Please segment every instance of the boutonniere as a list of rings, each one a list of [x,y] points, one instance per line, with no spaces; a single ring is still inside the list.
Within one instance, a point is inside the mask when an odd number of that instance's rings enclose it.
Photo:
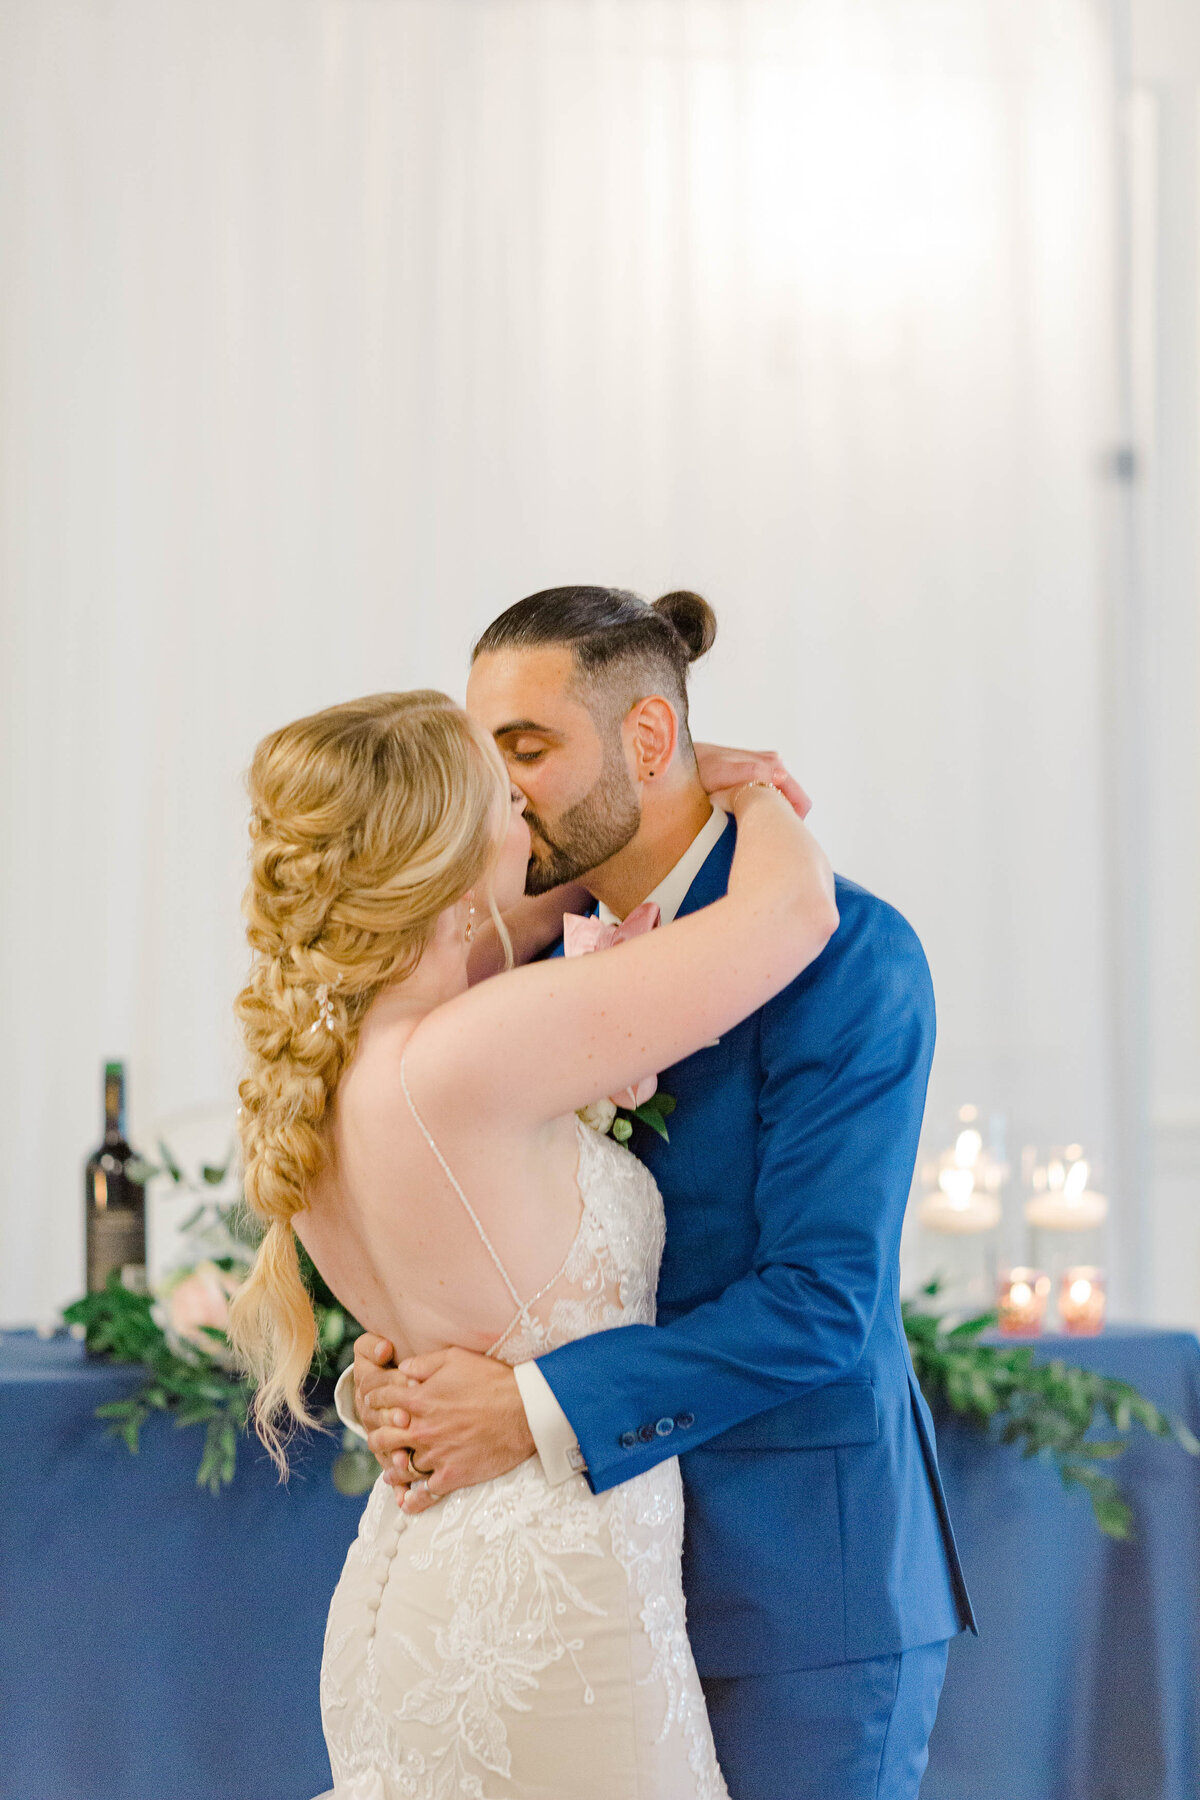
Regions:
[[[675,1110],[676,1102],[672,1095],[656,1090],[639,1105],[626,1106],[611,1097],[600,1100],[578,1110],[578,1115],[585,1124],[602,1135],[609,1134],[619,1143],[628,1144],[633,1132],[633,1121],[637,1120],[649,1126],[665,1141],[669,1143],[669,1136],[664,1120]]]
[[[578,1115],[587,1125],[602,1135],[610,1133],[616,1141],[625,1144],[632,1138],[634,1120],[640,1120],[669,1143],[669,1136],[664,1121],[676,1107],[674,1097],[657,1091],[657,1075],[649,1075],[617,1094],[594,1102],[578,1111]],[[634,939],[656,928],[661,915],[656,902],[648,901],[635,908],[620,925],[606,925],[598,917],[566,914],[563,920],[563,945],[565,957],[590,954]]]

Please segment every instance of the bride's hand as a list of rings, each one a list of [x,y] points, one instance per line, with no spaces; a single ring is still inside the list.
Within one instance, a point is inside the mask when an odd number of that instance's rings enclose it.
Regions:
[[[736,788],[752,781],[760,781],[776,786],[788,800],[800,818],[805,819],[811,809],[811,799],[790,774],[775,751],[753,752],[697,742],[694,746],[700,782],[710,796]]]
[[[395,1410],[395,1387],[399,1379],[394,1362],[394,1349],[391,1342],[365,1331],[355,1342],[353,1376],[356,1415],[367,1437],[368,1449],[380,1465],[387,1483],[399,1489],[398,1500],[415,1477],[408,1465],[406,1432],[407,1415]]]

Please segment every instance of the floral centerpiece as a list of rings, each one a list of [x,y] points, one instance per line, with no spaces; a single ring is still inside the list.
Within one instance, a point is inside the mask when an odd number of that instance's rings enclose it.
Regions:
[[[230,1301],[249,1271],[262,1232],[245,1205],[231,1161],[222,1167],[203,1165],[196,1176],[187,1174],[165,1144],[159,1143],[161,1164],[140,1166],[139,1179],[166,1174],[179,1194],[192,1194],[197,1205],[179,1228],[190,1256],[149,1289],[125,1284],[115,1271],[103,1290],[86,1296],[64,1309],[63,1320],[94,1355],[144,1367],[146,1377],[132,1396],[97,1407],[97,1416],[136,1454],[143,1424],[154,1412],[170,1413],[178,1428],[205,1427],[196,1481],[215,1494],[234,1479],[239,1439],[246,1431],[253,1388],[238,1372],[227,1334]],[[310,1384],[327,1389],[353,1358],[353,1341],[363,1328],[338,1303],[299,1244],[300,1270],[312,1300],[317,1322],[317,1347],[310,1370]],[[334,1485],[348,1495],[367,1491],[378,1467],[359,1439],[347,1432],[332,1471]],[[322,1423],[333,1424],[337,1415],[328,1400],[317,1408]]]

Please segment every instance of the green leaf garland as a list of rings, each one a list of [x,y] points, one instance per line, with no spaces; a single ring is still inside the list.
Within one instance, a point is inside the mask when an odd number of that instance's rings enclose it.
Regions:
[[[951,1413],[1019,1450],[1025,1458],[1039,1457],[1052,1463],[1066,1488],[1080,1487],[1088,1496],[1098,1528],[1109,1537],[1125,1541],[1134,1535],[1133,1512],[1113,1477],[1095,1465],[1119,1458],[1127,1447],[1127,1435],[1135,1423],[1158,1439],[1173,1440],[1190,1455],[1200,1454],[1200,1444],[1183,1421],[1170,1419],[1129,1384],[1056,1359],[1036,1361],[1032,1345],[988,1345],[978,1339],[998,1322],[993,1311],[949,1327],[936,1312],[907,1301],[901,1309],[915,1372],[931,1409]],[[1096,1438],[1089,1434],[1104,1419],[1120,1436]],[[937,1282],[922,1290],[925,1300],[936,1299]]]
[[[205,1427],[196,1483],[216,1495],[235,1478],[239,1439],[247,1432],[253,1387],[197,1346],[188,1345],[186,1355],[172,1344],[154,1315],[155,1297],[125,1287],[114,1270],[103,1291],[90,1294],[65,1309],[63,1319],[70,1326],[81,1328],[88,1351],[114,1362],[141,1366],[147,1374],[132,1396],[96,1407],[96,1414],[133,1454],[138,1454],[142,1426],[153,1413],[170,1414],[177,1428]],[[309,1372],[313,1388],[331,1383],[353,1360],[353,1341],[363,1328],[336,1302],[301,1248],[301,1272],[312,1297],[317,1320],[318,1346]],[[342,1493],[363,1493],[371,1486],[378,1468],[360,1441],[348,1432],[333,1469],[333,1481]],[[228,1349],[224,1332],[205,1326],[216,1352]],[[323,1426],[337,1417],[327,1404],[317,1412]],[[219,1258],[216,1264],[227,1269],[234,1266],[232,1258]]]

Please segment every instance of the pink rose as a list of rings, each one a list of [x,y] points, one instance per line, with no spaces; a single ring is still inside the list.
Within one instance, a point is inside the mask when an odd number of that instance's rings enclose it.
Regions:
[[[657,1075],[650,1075],[640,1079],[637,1083],[610,1097],[617,1106],[631,1110],[645,1104],[657,1092]]]
[[[232,1271],[223,1270],[211,1261],[204,1261],[183,1275],[164,1295],[162,1325],[168,1338],[196,1346],[221,1364],[230,1366],[232,1358],[227,1346],[210,1336],[204,1328],[208,1326],[227,1333],[229,1324],[229,1302],[240,1287],[242,1277]]]

